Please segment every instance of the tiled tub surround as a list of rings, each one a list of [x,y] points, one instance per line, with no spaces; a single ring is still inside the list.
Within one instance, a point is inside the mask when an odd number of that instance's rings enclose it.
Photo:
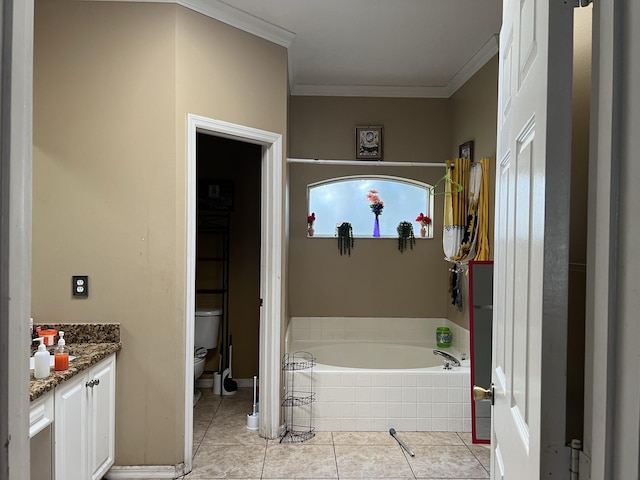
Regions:
[[[460,368],[445,371],[442,366],[418,368],[394,369],[348,368],[330,365],[330,360],[320,358],[312,373],[301,372],[300,383],[312,381],[316,399],[312,404],[297,409],[297,414],[304,418],[313,417],[313,423],[317,431],[384,431],[393,428],[404,431],[428,431],[471,432],[470,369],[466,360]],[[361,342],[380,344],[385,343],[423,346],[426,362],[434,361],[435,329],[439,326],[449,326],[454,332],[452,348],[445,350],[459,358],[468,351],[468,331],[443,319],[293,318],[285,338],[289,351],[306,351],[330,343],[335,344]]]
[[[65,371],[57,372],[51,366],[49,378],[41,379],[35,379],[32,369],[30,373],[30,400],[33,401],[63,382],[83,371],[122,348],[120,340],[120,324],[36,324],[33,328],[40,326],[44,329],[54,328],[65,332],[66,345],[71,355],[77,357],[69,363],[69,368]]]
[[[435,348],[435,336],[437,327],[449,327],[452,332],[452,349],[464,354],[469,354],[470,337],[469,331],[445,318],[378,318],[356,317],[291,317],[285,340],[287,352],[289,342],[313,341],[345,341],[384,342],[398,344],[417,345]]]

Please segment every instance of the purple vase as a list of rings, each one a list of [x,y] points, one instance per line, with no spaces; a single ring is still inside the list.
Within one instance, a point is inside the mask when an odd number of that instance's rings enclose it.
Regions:
[[[374,223],[373,237],[380,237],[380,230],[378,216],[376,213]]]

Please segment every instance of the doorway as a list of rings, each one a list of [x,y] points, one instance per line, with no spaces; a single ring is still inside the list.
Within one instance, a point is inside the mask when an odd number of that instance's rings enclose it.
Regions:
[[[225,369],[230,368],[234,379],[249,379],[258,374],[258,342],[260,299],[259,285],[260,267],[260,207],[261,149],[260,145],[202,133],[197,133],[197,179],[196,286],[196,309],[221,309],[220,341],[216,338],[195,339],[195,348],[199,348],[198,342],[216,341],[217,349],[209,349],[205,363],[203,376],[196,382],[208,388],[215,372],[222,374]]]
[[[193,344],[195,301],[196,217],[197,165],[197,141],[198,133],[229,139],[261,146],[260,213],[260,278],[259,297],[262,304],[260,311],[258,370],[261,409],[259,435],[268,438],[276,438],[279,432],[280,418],[279,400],[280,384],[279,378],[282,319],[282,284],[284,276],[282,253],[283,239],[283,211],[284,199],[283,180],[282,135],[196,115],[187,114],[187,141],[186,204],[186,246],[185,337],[186,341],[185,356],[185,446],[184,455],[185,471],[191,471],[193,451]]]

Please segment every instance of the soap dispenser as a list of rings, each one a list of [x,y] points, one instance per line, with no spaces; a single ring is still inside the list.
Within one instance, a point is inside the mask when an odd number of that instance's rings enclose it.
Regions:
[[[54,371],[64,371],[68,369],[69,363],[69,357],[67,347],[65,346],[64,333],[63,331],[58,331],[59,339],[54,355]]]
[[[46,348],[46,346],[44,343],[44,337],[39,337],[33,341],[40,341],[37,351],[34,355],[34,375],[36,379],[40,379],[47,378],[50,373],[50,355]]]

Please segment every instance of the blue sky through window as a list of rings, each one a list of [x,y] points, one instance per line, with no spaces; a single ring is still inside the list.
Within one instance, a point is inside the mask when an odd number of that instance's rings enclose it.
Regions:
[[[384,204],[384,209],[379,218],[381,236],[397,237],[397,226],[400,221],[412,222],[416,235],[421,227],[415,220],[420,212],[431,217],[432,202],[428,190],[430,186],[424,183],[395,177],[346,177],[309,185],[308,190],[308,213],[315,212],[316,220],[314,224],[315,236],[334,236],[336,225],[346,221],[352,224],[354,236],[372,237],[375,216],[372,212],[366,197],[369,190],[374,189]]]

